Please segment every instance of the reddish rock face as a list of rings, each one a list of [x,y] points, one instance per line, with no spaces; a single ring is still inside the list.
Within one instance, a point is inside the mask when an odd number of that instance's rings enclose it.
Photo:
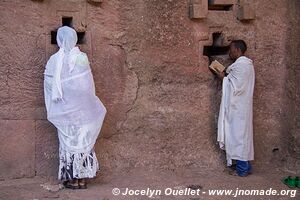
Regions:
[[[254,60],[256,75],[256,83],[254,99],[254,117],[255,165],[256,169],[267,169],[270,165],[294,171],[299,168],[299,129],[299,59],[298,52],[300,41],[299,30],[299,2],[284,0],[247,1],[251,11],[255,10],[255,18],[252,12],[243,17],[252,19],[240,21],[237,17],[240,8],[235,1],[220,1],[215,5],[210,5],[207,15],[202,19],[191,19],[189,15],[190,1],[174,0],[145,0],[141,1],[131,0],[122,1],[114,0],[94,4],[84,0],[38,1],[0,1],[0,47],[2,54],[0,58],[0,135],[1,141],[0,162],[0,177],[16,177],[40,175],[57,176],[57,159],[58,143],[55,128],[46,121],[43,94],[43,70],[48,59],[57,49],[56,45],[51,43],[51,36],[61,24],[70,23],[81,35],[80,49],[87,53],[90,60],[98,95],[106,107],[108,112],[96,148],[101,167],[112,172],[134,170],[134,168],[170,170],[196,168],[200,170],[213,169],[222,170],[224,158],[216,143],[216,127],[220,98],[221,84],[208,69],[210,59],[217,59],[229,64],[226,47],[232,39],[244,39],[249,47],[247,56]]]
[[[1,129],[1,133],[0,137],[1,141],[1,146],[0,148],[1,152],[0,156],[1,160],[0,166],[1,170],[1,177],[7,177],[16,178],[28,176],[34,176],[35,166],[35,122],[32,120],[0,120]]]

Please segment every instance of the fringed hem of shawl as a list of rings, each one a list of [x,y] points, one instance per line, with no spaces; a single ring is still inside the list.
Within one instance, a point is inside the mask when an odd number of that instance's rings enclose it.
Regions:
[[[59,152],[59,166],[58,179],[62,181],[70,180],[74,179],[91,178],[95,177],[97,172],[100,170],[98,161],[94,150],[89,151],[91,152],[85,153],[70,153],[64,150],[60,149]]]

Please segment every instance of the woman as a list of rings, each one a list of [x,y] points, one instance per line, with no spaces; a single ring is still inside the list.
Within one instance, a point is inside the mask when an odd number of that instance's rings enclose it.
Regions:
[[[92,178],[96,176],[96,172],[99,171],[99,164],[94,149],[94,145],[101,129],[103,121],[107,111],[103,104],[95,94],[95,88],[92,74],[86,54],[82,52],[75,46],[77,42],[77,35],[75,30],[66,26],[64,26],[58,29],[57,36],[57,43],[60,48],[58,52],[51,56],[47,63],[44,75],[44,89],[45,101],[47,112],[47,119],[58,129],[59,147],[59,166],[58,179],[64,182],[65,187],[75,189],[83,189],[87,187],[85,178]]]

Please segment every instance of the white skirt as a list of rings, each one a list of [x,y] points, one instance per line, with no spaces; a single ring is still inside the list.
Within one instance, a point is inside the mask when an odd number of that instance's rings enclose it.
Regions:
[[[94,148],[87,148],[95,143],[101,127],[98,123],[91,123],[84,126],[78,126],[74,125],[68,126],[61,126],[57,127],[58,129],[59,145],[59,164],[58,179],[63,181],[75,179],[90,178],[95,177],[97,172],[100,170],[98,161],[95,152]],[[83,145],[87,140],[89,141],[87,147],[80,150]]]
[[[59,168],[58,179],[63,181],[77,179],[87,178],[91,178],[95,177],[97,172],[100,170],[99,165],[94,149],[89,152],[90,153],[70,153],[60,149],[59,152]]]

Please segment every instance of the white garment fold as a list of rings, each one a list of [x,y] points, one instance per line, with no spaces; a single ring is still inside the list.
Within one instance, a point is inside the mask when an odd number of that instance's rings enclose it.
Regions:
[[[218,134],[217,139],[221,149],[226,150],[227,164],[228,166],[232,165],[232,159],[246,161],[254,160],[253,135],[253,95],[255,79],[254,69],[252,60],[244,56],[239,58],[230,66],[226,70],[228,74],[223,80],[222,93],[222,97],[219,114],[218,123]]]

